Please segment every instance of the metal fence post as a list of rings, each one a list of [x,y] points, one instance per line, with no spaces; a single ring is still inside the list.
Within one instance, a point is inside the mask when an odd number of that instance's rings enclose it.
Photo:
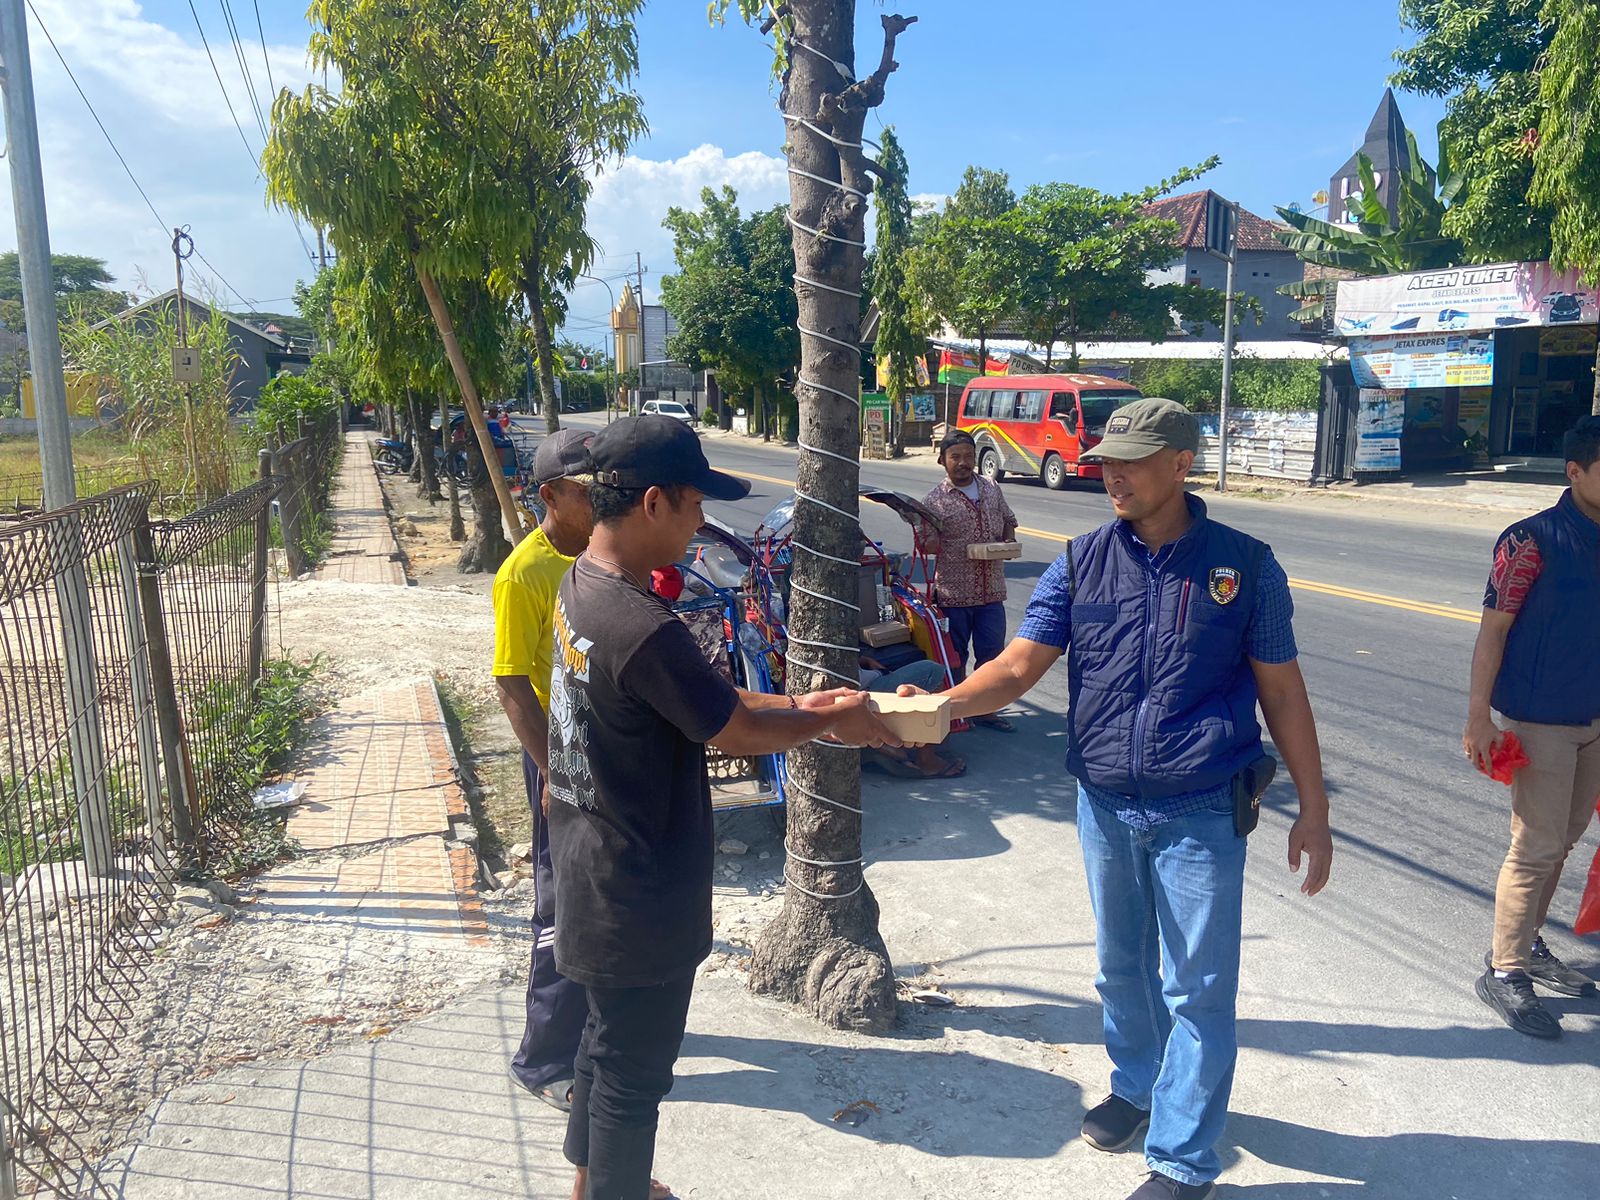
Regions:
[[[280,525],[289,575],[297,579],[307,569],[303,540],[305,529],[300,463],[303,458],[304,442],[297,442],[285,446],[274,455],[274,473],[285,478],[285,485],[279,497]]]
[[[134,538],[130,532],[119,539],[117,547],[118,570],[123,594],[124,629],[127,640],[130,680],[135,700],[134,720],[140,780],[145,799],[151,839],[163,861],[168,855],[168,828],[161,802],[162,793],[157,722],[148,662],[148,650],[141,618],[142,609]]]
[[[135,554],[139,563],[139,592],[166,783],[172,817],[174,835],[181,856],[192,855],[203,869],[205,862],[205,847],[197,835],[202,816],[197,810],[198,793],[186,744],[163,613],[153,540],[147,523],[140,523],[132,533]]]
[[[265,638],[268,548],[270,537],[271,498],[264,499],[256,519],[254,549],[252,565],[248,665],[248,678],[252,687],[261,679]],[[272,452],[265,449],[258,451],[258,477],[264,481],[270,479],[272,474]]]

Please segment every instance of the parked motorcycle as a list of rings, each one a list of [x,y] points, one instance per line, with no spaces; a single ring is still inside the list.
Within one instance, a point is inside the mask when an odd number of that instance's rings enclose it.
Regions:
[[[379,438],[374,456],[379,469],[392,474],[406,474],[410,472],[415,456],[413,448],[409,442],[401,439],[387,438]]]

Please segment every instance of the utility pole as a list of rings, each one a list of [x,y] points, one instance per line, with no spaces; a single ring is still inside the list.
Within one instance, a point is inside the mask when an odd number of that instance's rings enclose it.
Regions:
[[[0,69],[3,73],[4,109],[28,344],[38,426],[45,507],[62,508],[76,499],[70,425],[65,388],[32,79],[22,0],[0,0]]]
[[[324,228],[319,224],[317,227],[317,236],[319,267],[320,270],[327,270],[327,258]]]
[[[55,290],[23,0],[0,0],[0,75],[31,368],[33,378],[45,506],[59,510],[76,500],[70,428],[56,308]],[[111,812],[99,703],[92,622],[81,528],[76,514],[62,517],[64,537],[57,550],[59,566],[55,584],[65,681],[72,720],[67,738],[85,864],[92,875],[108,878],[116,873]],[[0,1129],[0,1196],[16,1194],[11,1152]]]
[[[1227,492],[1228,439],[1235,336],[1235,274],[1237,255],[1237,234],[1239,206],[1208,191],[1206,211],[1207,222],[1206,250],[1225,259],[1226,265],[1222,374],[1218,434],[1218,466],[1216,491]]]

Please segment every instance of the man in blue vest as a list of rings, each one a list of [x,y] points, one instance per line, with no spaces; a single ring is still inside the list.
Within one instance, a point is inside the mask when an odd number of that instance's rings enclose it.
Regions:
[[[1538,1038],[1560,1037],[1560,1022],[1535,996],[1534,985],[1567,996],[1593,995],[1596,982],[1551,954],[1540,934],[1567,856],[1585,832],[1600,794],[1600,507],[1600,415],[1582,418],[1564,438],[1565,470],[1570,486],[1556,505],[1506,529],[1497,542],[1472,664],[1468,719],[1462,739],[1466,757],[1483,771],[1503,735],[1490,713],[1497,712],[1522,743],[1530,762],[1512,777],[1511,844],[1497,880],[1492,946],[1476,984],[1477,995],[1513,1029]]]
[[[1112,1068],[1110,1096],[1085,1115],[1081,1134],[1096,1150],[1122,1151],[1148,1126],[1143,1149],[1151,1172],[1129,1200],[1208,1200],[1221,1165],[1214,1147],[1223,1131],[1237,1053],[1235,1026],[1246,840],[1270,771],[1256,716],[1258,702],[1299,794],[1300,812],[1287,839],[1290,869],[1310,859],[1301,891],[1314,896],[1328,880],[1332,849],[1316,728],[1297,659],[1287,578],[1265,544],[1209,519],[1205,505],[1183,489],[1198,448],[1198,423],[1182,405],[1150,398],[1117,409],[1092,457],[1101,461],[1116,520],[1074,541],[1042,576],[1015,640],[950,693],[957,717],[993,712],[1029,692],[1064,652],[1069,657],[1070,733],[1067,765],[1079,784],[1077,823],[1095,919],[1104,1030]]]

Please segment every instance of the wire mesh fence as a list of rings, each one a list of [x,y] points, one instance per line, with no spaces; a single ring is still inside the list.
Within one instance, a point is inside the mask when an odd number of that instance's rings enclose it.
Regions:
[[[330,493],[341,443],[338,415],[302,424],[294,441],[276,443],[257,457],[255,483],[234,479],[234,490],[202,504],[148,481],[118,487],[47,513],[38,475],[0,480],[0,1200],[16,1195],[110,1196],[90,1161],[100,1081],[128,1033],[134,1002],[178,879],[187,871],[229,872],[255,824],[253,794],[265,766],[251,730],[259,708],[275,543],[295,574],[311,565],[328,543]],[[79,489],[106,479],[93,468],[78,473]]]
[[[132,485],[0,529],[0,876],[0,1079],[5,1109],[0,1121],[0,1192],[81,1194],[72,1180],[83,1156],[79,1139],[92,1116],[97,1080],[122,1033],[173,879],[165,776],[140,592],[137,536],[147,520],[148,489]]]

